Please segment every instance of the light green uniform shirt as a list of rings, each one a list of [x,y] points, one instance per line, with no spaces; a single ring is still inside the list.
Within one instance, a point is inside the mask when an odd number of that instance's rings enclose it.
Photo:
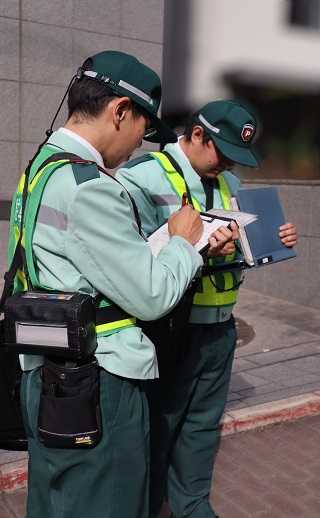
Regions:
[[[38,215],[33,241],[33,249],[40,284],[53,290],[82,292],[94,295],[98,292],[132,315],[142,320],[153,320],[165,314],[178,302],[191,280],[202,265],[202,258],[184,238],[173,237],[157,258],[153,257],[147,243],[139,234],[128,193],[123,186],[105,174],[100,173],[100,177],[77,185],[71,166],[67,165],[55,171],[45,187]],[[96,355],[101,366],[110,372],[127,378],[150,379],[159,376],[154,346],[138,327],[131,327],[106,337],[99,338]],[[67,151],[86,159],[98,161],[97,151],[73,133],[59,130],[50,137],[48,142],[56,152]],[[22,366],[26,371],[43,363],[40,356],[22,355]]]
[[[128,167],[125,165],[118,170],[116,176],[131,193],[137,204],[142,222],[143,231],[148,235],[165,222],[172,213],[180,208],[181,202],[168,179],[166,173],[156,160],[138,162],[135,166],[128,163]],[[206,197],[200,177],[192,167],[189,160],[183,151],[179,142],[165,145],[164,150],[169,152],[182,168],[186,182],[190,189],[192,196],[196,198],[205,212],[206,207]],[[232,306],[223,306],[218,308],[193,305],[190,319],[191,323],[214,323],[228,320],[232,312]],[[233,196],[240,186],[240,182],[230,171],[223,171],[224,176]],[[214,208],[223,208],[219,188],[214,188]]]

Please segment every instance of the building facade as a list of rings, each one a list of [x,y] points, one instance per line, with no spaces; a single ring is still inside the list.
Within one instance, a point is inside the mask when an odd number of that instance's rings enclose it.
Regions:
[[[0,0],[0,80],[1,102],[0,137],[0,272],[4,272],[6,265],[6,251],[10,200],[20,175],[41,142],[71,78],[85,58],[102,50],[108,49],[119,50],[133,54],[161,74],[163,41],[163,0],[55,0],[48,2],[41,0]],[[65,107],[54,127],[59,127],[66,115]]]
[[[320,132],[320,66],[318,58],[320,47],[320,15],[319,0],[270,0],[263,2],[244,0],[240,3],[233,0],[125,0],[56,0],[49,2],[38,0],[2,0],[0,8],[0,86],[2,95],[0,127],[0,271],[4,272],[10,200],[20,174],[42,140],[70,79],[84,58],[103,49],[117,49],[132,53],[161,74],[164,82],[163,114],[172,125],[181,125],[186,115],[209,100],[237,96],[254,106],[261,119],[263,166],[260,171],[237,171],[249,185],[272,184],[278,187],[287,219],[297,224],[300,236],[297,259],[247,273],[246,287],[296,303],[319,308],[320,268],[318,258],[320,254],[320,161],[319,156]],[[56,124],[57,128],[66,115],[65,109]]]

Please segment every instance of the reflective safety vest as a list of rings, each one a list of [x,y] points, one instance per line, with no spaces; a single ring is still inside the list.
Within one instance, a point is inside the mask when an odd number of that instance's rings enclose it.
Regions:
[[[215,273],[201,277],[201,287],[194,297],[193,304],[197,306],[212,307],[218,307],[236,304],[239,284],[239,275],[233,272],[217,272]],[[164,153],[158,152],[149,153],[162,167],[171,186],[180,199],[187,190],[186,186],[186,182],[182,175],[176,170],[170,160]],[[223,208],[226,210],[231,210],[231,193],[227,182],[222,172],[217,178],[219,186],[219,191],[222,201]],[[208,264],[212,266],[223,263],[233,262],[235,258],[235,253],[228,256],[208,259]],[[191,194],[192,202],[195,210],[202,211],[200,202]]]
[[[18,270],[15,280],[14,293],[28,290],[27,274],[33,288],[38,288],[48,290],[53,290],[41,285],[38,279],[32,248],[32,242],[35,229],[37,216],[41,203],[42,195],[48,180],[57,169],[68,164],[72,166],[74,175],[78,184],[99,177],[99,172],[95,163],[83,160],[79,157],[77,161],[66,153],[56,153],[48,146],[44,146],[32,167],[28,185],[28,193],[23,222],[21,221],[22,213],[22,196],[26,178],[25,172],[21,177],[12,204],[11,210],[8,251],[8,262],[11,263],[22,227],[22,238],[21,243],[26,258],[27,272],[22,269]],[[102,297],[97,297],[96,326],[96,332],[98,337],[110,335],[120,330],[134,326],[137,318],[131,316],[107,299]],[[77,163],[82,165],[82,175],[77,175]],[[84,176],[83,166],[88,166]]]

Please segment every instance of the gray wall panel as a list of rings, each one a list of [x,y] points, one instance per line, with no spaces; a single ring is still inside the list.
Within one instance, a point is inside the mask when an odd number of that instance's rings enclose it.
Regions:
[[[153,43],[130,39],[125,38],[121,38],[121,51],[134,54],[138,59],[142,61],[147,65],[151,67],[161,76],[162,62],[162,45]]]
[[[320,233],[319,229],[320,189],[320,184],[308,185],[297,184],[287,185],[274,185],[277,187],[287,220],[297,225],[299,241],[296,247],[297,257],[279,264],[272,265],[248,272],[245,284],[247,288],[269,295],[300,304],[315,307],[320,307],[319,286],[320,279],[319,270]],[[263,185],[251,184],[252,188]]]
[[[112,50],[119,50],[120,46],[120,38],[117,36],[112,36],[94,33],[81,30],[74,29],[72,32],[73,36],[73,69],[76,70],[82,63],[87,57],[96,53],[107,49]]]
[[[0,186],[0,200],[7,200],[11,199],[13,193],[16,187],[17,182],[20,175],[19,160],[19,151],[18,142],[11,143],[7,142],[0,142],[0,175],[1,179]]]
[[[0,134],[0,140],[4,140],[19,141],[19,86],[17,82],[0,80],[1,102]]]
[[[37,150],[38,146],[38,143],[29,143],[23,142],[21,143],[20,162],[19,167],[20,171],[23,171],[26,167],[29,161],[33,156]]]
[[[277,187],[283,205],[286,221],[294,222],[298,229],[300,234],[307,235],[312,235],[311,224],[311,199],[313,190],[311,186],[301,185],[281,185]]]
[[[310,208],[308,207],[310,211],[311,217],[310,230],[310,234],[311,236],[315,236],[320,239],[320,186],[319,186],[315,189],[314,187],[312,190],[310,198],[311,198],[310,204]]]
[[[47,130],[65,91],[65,87],[53,86],[47,86],[28,83],[22,84],[22,127],[21,131],[22,139],[27,142],[31,142],[40,143],[44,139],[46,128]],[[57,128],[64,121],[66,114],[66,107],[64,107],[59,116],[56,126]]]
[[[5,16],[9,17],[18,18],[19,16],[19,0],[1,0],[0,5],[0,16]]]
[[[8,223],[3,221],[0,221],[0,260],[1,272],[4,272],[6,268],[6,250],[8,234]],[[1,274],[1,286],[3,280]]]
[[[73,18],[73,0],[54,0],[54,2],[50,2],[42,0],[22,0],[22,19],[26,20],[42,22],[47,24],[51,24],[65,26],[71,26]]]
[[[22,27],[22,80],[36,83],[47,84],[67,84],[72,75],[72,33],[69,29],[50,26],[42,24],[27,22],[23,22]]]
[[[154,42],[162,43],[163,39],[163,18],[164,4],[163,0],[135,0],[133,3],[132,0],[122,0],[121,5],[121,35],[125,37],[137,38],[143,40]]]
[[[80,28],[99,33],[114,35],[119,35],[120,31],[120,5],[119,0],[93,0],[89,1],[81,0],[74,0],[74,7],[73,26],[76,28]]]
[[[320,309],[320,297],[319,293],[320,275],[320,238],[319,238],[309,240],[310,253],[309,251],[309,260],[307,265],[305,265],[305,277],[308,276],[308,288],[304,289],[305,293],[305,304]],[[300,289],[300,283],[304,282],[301,278],[299,285],[299,291]]]
[[[5,18],[0,18],[0,79],[17,80],[19,79],[19,25],[18,21]]]
[[[162,20],[163,0],[55,0],[51,2],[39,0],[0,0],[0,61],[2,65],[0,72],[0,87],[2,94],[2,102],[0,124],[0,199],[9,199],[16,186],[16,181],[41,142],[74,71],[88,56],[106,49],[122,50],[134,54],[159,72],[161,71],[162,51]],[[5,252],[7,236],[7,223],[0,221],[0,272],[5,270]],[[55,126],[57,127],[64,122],[67,111],[65,107]],[[155,146],[146,144],[137,153],[143,153],[146,147],[154,150]],[[24,37],[19,42],[19,33]],[[16,21],[8,19],[16,17]]]

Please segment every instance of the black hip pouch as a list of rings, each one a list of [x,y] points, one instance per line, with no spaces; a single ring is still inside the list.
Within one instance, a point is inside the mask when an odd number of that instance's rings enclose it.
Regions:
[[[95,300],[89,294],[75,293],[30,291],[16,294],[7,298],[4,308],[4,344],[9,350],[27,354],[37,354],[50,356],[54,355],[63,358],[77,360],[92,356],[97,346],[95,323],[96,319],[96,313]]]
[[[73,449],[94,448],[100,441],[102,434],[100,399],[99,366],[96,357],[81,365],[69,366],[66,362],[62,363],[46,359],[41,371],[42,383],[38,421],[38,432],[39,440],[48,448],[66,448]]]

